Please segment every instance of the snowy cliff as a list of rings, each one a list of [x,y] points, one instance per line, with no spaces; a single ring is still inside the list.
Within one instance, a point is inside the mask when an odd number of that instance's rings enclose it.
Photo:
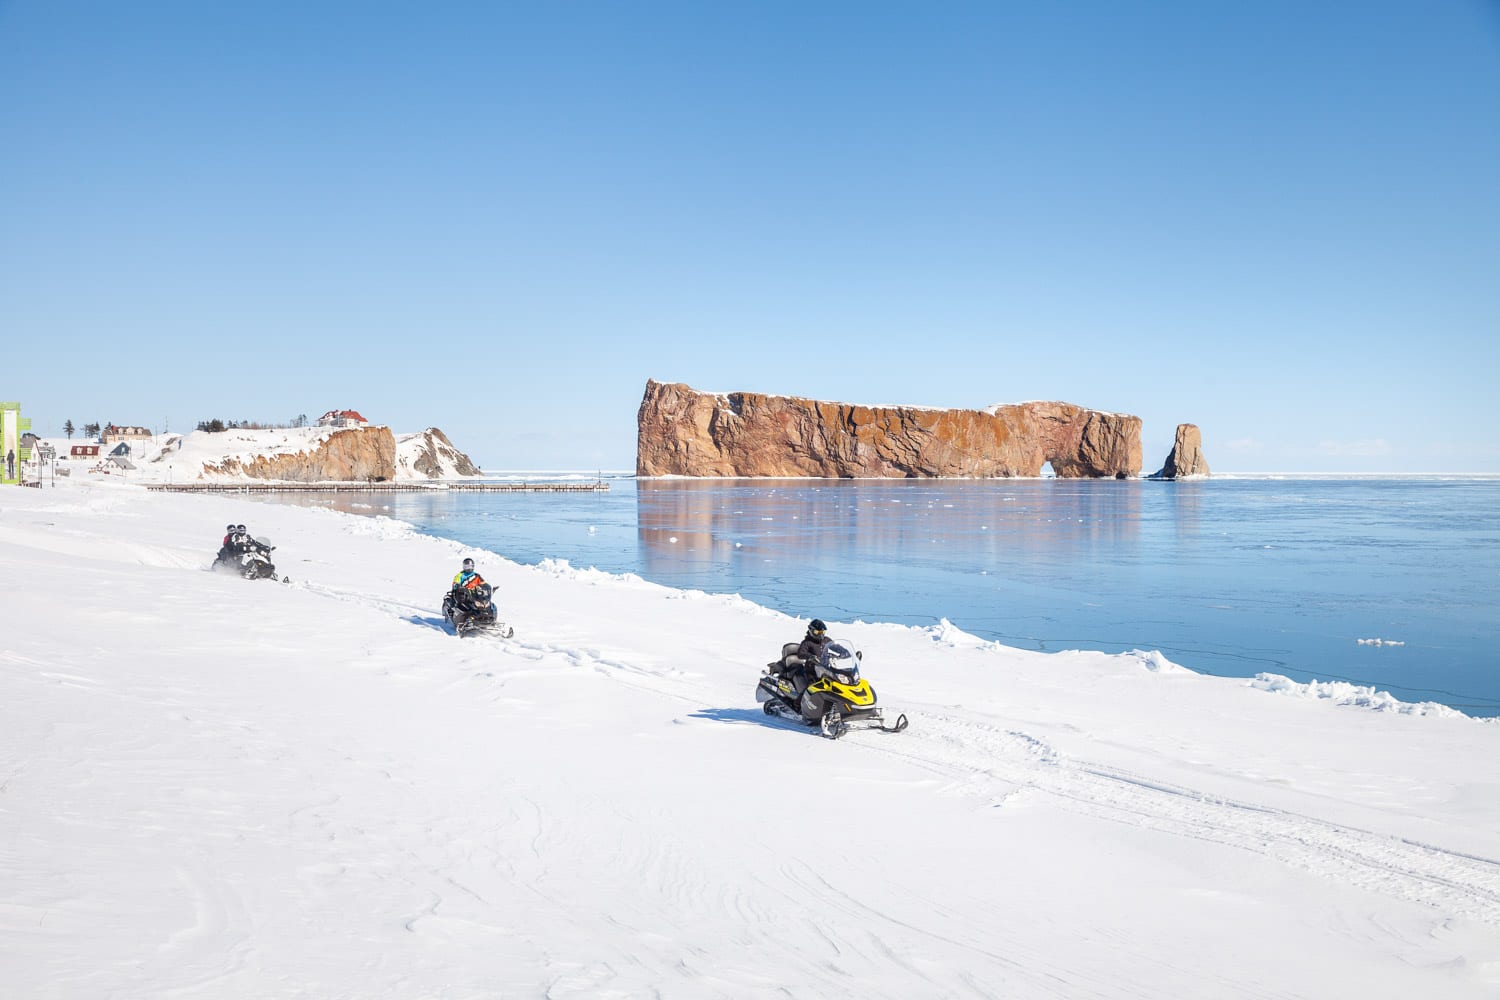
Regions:
[[[421,433],[402,435],[396,439],[396,479],[411,479],[447,480],[478,477],[483,474],[467,455],[457,449],[440,428],[430,427]]]
[[[257,429],[232,429],[220,432],[195,431],[186,435],[169,434],[136,445],[131,456],[134,468],[123,475],[129,480],[143,482],[229,482],[259,480],[306,483],[411,480],[449,480],[481,475],[476,465],[436,427],[397,438],[387,426],[370,426],[344,429],[317,427]]]

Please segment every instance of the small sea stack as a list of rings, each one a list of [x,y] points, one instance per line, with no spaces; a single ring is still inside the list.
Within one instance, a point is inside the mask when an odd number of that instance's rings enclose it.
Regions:
[[[1178,424],[1174,445],[1162,468],[1148,478],[1162,480],[1173,480],[1192,477],[1208,477],[1211,471],[1202,451],[1201,434],[1199,426],[1189,423]]]

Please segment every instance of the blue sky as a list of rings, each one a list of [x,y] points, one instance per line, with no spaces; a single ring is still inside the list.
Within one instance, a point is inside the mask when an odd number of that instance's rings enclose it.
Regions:
[[[0,0],[0,336],[0,398],[17,399],[44,434],[95,419],[185,430],[204,418],[283,420],[347,405],[402,432],[435,424],[490,468],[633,468],[636,412],[647,379],[857,402],[962,407],[1050,398],[1142,416],[1146,472],[1162,464],[1178,422],[1198,423],[1214,471],[1500,472],[1493,407],[1500,378],[1500,5],[1494,2],[1132,3],[82,3]]]

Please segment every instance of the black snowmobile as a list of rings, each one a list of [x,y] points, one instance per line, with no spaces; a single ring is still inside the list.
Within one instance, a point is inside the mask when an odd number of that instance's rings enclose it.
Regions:
[[[859,676],[862,652],[854,652],[834,641],[830,641],[809,674],[797,653],[800,643],[789,643],[783,646],[781,659],[768,663],[756,688],[756,696],[766,714],[816,727],[826,738],[837,739],[851,728],[872,728],[887,732],[899,732],[907,728],[907,717],[902,713],[888,726],[870,683]]]
[[[513,628],[499,621],[497,610],[493,603],[491,585],[483,583],[474,588],[458,590],[455,600],[455,591],[451,590],[444,595],[442,603],[442,614],[460,637],[480,632],[489,632],[508,639],[514,635]]]
[[[270,556],[275,547],[263,538],[248,538],[240,544],[230,543],[219,551],[212,568],[217,571],[234,573],[248,580],[261,579],[282,580],[290,583],[289,578],[278,578]]]

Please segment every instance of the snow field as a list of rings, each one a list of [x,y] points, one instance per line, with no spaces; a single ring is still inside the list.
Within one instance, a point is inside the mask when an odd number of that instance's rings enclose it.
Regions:
[[[955,629],[833,622],[833,633],[865,651],[865,672],[887,706],[912,718],[905,734],[855,733],[836,743],[764,717],[752,694],[759,668],[804,624],[739,599],[676,591],[555,562],[529,568],[417,534],[401,523],[215,496],[156,495],[118,483],[65,483],[0,496],[0,575],[9,584],[0,661],[0,993],[30,997],[490,997],[533,996],[1480,997],[1500,994],[1500,727],[1460,717],[1371,711],[1186,672],[1155,654],[1029,653],[982,642]],[[443,629],[437,603],[463,554],[474,554],[517,638],[457,640]],[[207,572],[226,522],[270,538],[288,586]]]

